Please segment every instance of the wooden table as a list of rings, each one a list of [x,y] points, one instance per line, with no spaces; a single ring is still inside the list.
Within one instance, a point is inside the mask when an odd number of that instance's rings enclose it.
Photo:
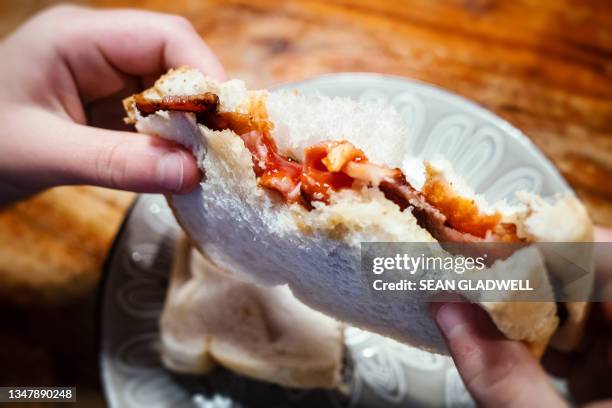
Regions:
[[[231,76],[245,79],[253,87],[261,87],[327,72],[370,71],[402,75],[437,84],[486,106],[524,131],[559,168],[586,203],[596,223],[612,226],[612,8],[608,0],[514,0],[398,1],[380,0],[324,1],[237,0],[223,1],[134,1],[92,0],[83,3],[102,7],[131,6],[186,15],[218,55]],[[0,282],[11,281],[11,293],[0,292],[22,306],[8,306],[0,313],[0,343],[6,341],[21,352],[0,352],[0,367],[14,367],[0,374],[0,383],[53,383],[76,381],[80,373],[95,370],[91,307],[83,307],[93,297],[104,256],[132,196],[85,188],[67,188],[54,191],[0,213],[0,224]],[[0,0],[0,35],[5,34],[48,2]],[[53,331],[48,323],[37,329],[37,320],[70,316],[80,322],[74,330]],[[96,204],[101,213],[91,214],[88,207],[67,206],[67,198],[72,194]],[[101,403],[94,374],[83,383],[93,402]],[[62,214],[64,225],[45,222],[43,218],[49,211]],[[25,369],[20,361],[37,362],[38,370]],[[109,221],[105,227],[94,223],[102,212]],[[79,363],[78,356],[90,356]],[[30,259],[20,263],[11,259]],[[75,350],[75,357],[65,350]]]

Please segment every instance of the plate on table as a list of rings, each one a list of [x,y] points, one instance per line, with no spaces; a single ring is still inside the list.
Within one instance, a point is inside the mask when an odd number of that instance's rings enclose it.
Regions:
[[[158,320],[163,306],[175,240],[179,229],[163,197],[156,195],[141,195],[131,210],[109,256],[100,293],[100,363],[104,388],[109,406],[113,408],[174,407],[376,407],[437,406],[461,407],[474,406],[450,358],[425,352],[355,328],[347,328],[345,341],[350,362],[344,374],[349,394],[319,390],[308,391],[292,390],[242,377],[219,368],[207,375],[193,376],[177,375],[163,368],[159,356],[159,333]],[[511,202],[513,193],[518,190],[534,191],[546,197],[570,189],[554,167],[519,130],[482,108],[462,98],[430,85],[398,77],[362,73],[327,74],[304,81],[287,84],[277,88],[296,89],[304,93],[313,92],[391,104],[402,114],[411,132],[409,146],[414,157],[433,159],[441,155],[451,162],[457,172],[480,194],[492,202],[504,198]]]

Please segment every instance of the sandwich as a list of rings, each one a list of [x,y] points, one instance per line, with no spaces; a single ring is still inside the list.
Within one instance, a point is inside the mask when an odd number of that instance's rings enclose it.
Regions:
[[[527,192],[517,192],[517,204],[489,203],[473,192],[444,159],[426,162],[410,157],[408,146],[410,131],[397,111],[386,105],[286,91],[249,91],[241,80],[218,82],[184,66],[161,77],[151,88],[124,101],[128,121],[140,132],[160,136],[185,146],[192,151],[203,174],[199,188],[188,194],[167,196],[167,200],[182,228],[207,262],[241,280],[266,286],[287,285],[298,299],[313,308],[342,321],[437,353],[447,353],[443,340],[431,316],[428,303],[431,299],[416,292],[399,298],[373,295],[361,266],[360,251],[362,242],[417,242],[435,245],[447,243],[508,243],[522,245],[538,242],[588,242],[593,240],[593,228],[585,208],[571,192],[549,200]],[[506,337],[524,342],[538,356],[550,342],[565,350],[577,346],[588,309],[587,302],[558,303],[552,299],[541,302],[517,301],[479,302]],[[525,270],[543,284],[544,291],[551,291],[546,261],[530,255],[532,262]],[[517,261],[514,254],[489,265],[498,275],[516,273]],[[591,277],[587,277],[578,285],[581,292],[590,291]]]
[[[305,306],[294,297],[286,286],[263,287],[239,280],[218,270],[193,249],[185,237],[181,237],[177,244],[166,300],[160,323],[161,359],[166,367],[176,372],[190,374],[209,374],[218,364],[244,376],[293,388],[337,388],[341,386],[341,373],[344,358],[343,327],[341,323]]]

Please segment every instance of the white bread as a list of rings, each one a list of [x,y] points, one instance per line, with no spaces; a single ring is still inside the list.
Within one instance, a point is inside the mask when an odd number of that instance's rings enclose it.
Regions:
[[[168,200],[179,222],[201,251],[217,267],[242,279],[265,285],[288,284],[294,294],[307,305],[354,325],[436,352],[446,352],[443,340],[430,315],[428,304],[416,293],[401,300],[373,296],[360,266],[360,243],[367,241],[436,242],[431,235],[419,226],[409,209],[402,211],[375,188],[358,191],[346,190],[333,196],[330,205],[318,205],[310,212],[297,204],[288,205],[258,186],[252,167],[251,155],[240,138],[230,130],[214,131],[195,123],[195,115],[175,112],[161,112],[145,117],[140,116],[131,99],[125,102],[129,120],[141,132],[153,134],[176,141],[192,149],[205,176],[200,188],[190,194],[170,196]],[[299,158],[302,150],[318,140],[348,140],[363,151],[372,161],[395,166],[406,162],[406,148],[410,135],[396,111],[382,105],[359,103],[349,99],[298,95],[288,92],[268,94],[264,91],[248,92],[240,81],[217,83],[192,70],[182,68],[163,76],[148,93],[149,98],[212,91],[220,96],[220,111],[249,112],[250,106],[263,101],[275,126],[274,134],[282,153]],[[585,210],[573,195],[560,196],[555,204],[547,204],[534,195],[522,194],[520,205],[508,211],[506,217],[516,223],[520,234],[535,240],[548,239],[575,241],[592,240],[592,227]],[[520,307],[510,301],[485,308],[506,336],[532,344],[534,352],[541,351],[557,325],[554,302],[542,302]],[[510,275],[512,260],[497,267]],[[532,272],[545,277],[545,269],[535,268]],[[524,319],[525,308],[529,309],[532,319]]]
[[[162,360],[166,366],[175,371],[189,373],[207,373],[218,363],[240,374],[285,386],[299,388],[334,388],[340,385],[343,356],[343,328],[340,323],[305,306],[293,297],[287,286],[269,288],[257,286],[237,280],[231,276],[218,271],[188,244],[184,237],[179,241],[174,261],[169,289],[161,321]]]

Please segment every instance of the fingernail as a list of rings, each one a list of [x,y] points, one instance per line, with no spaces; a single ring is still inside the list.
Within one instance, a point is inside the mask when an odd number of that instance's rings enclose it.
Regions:
[[[439,308],[435,317],[438,324],[447,338],[452,336],[453,332],[463,327],[465,319],[464,314],[461,309],[462,305],[459,303],[446,303]]]
[[[183,165],[183,156],[181,152],[177,151],[166,153],[157,161],[157,177],[159,185],[166,190],[174,192],[179,192],[183,185],[184,170]]]

